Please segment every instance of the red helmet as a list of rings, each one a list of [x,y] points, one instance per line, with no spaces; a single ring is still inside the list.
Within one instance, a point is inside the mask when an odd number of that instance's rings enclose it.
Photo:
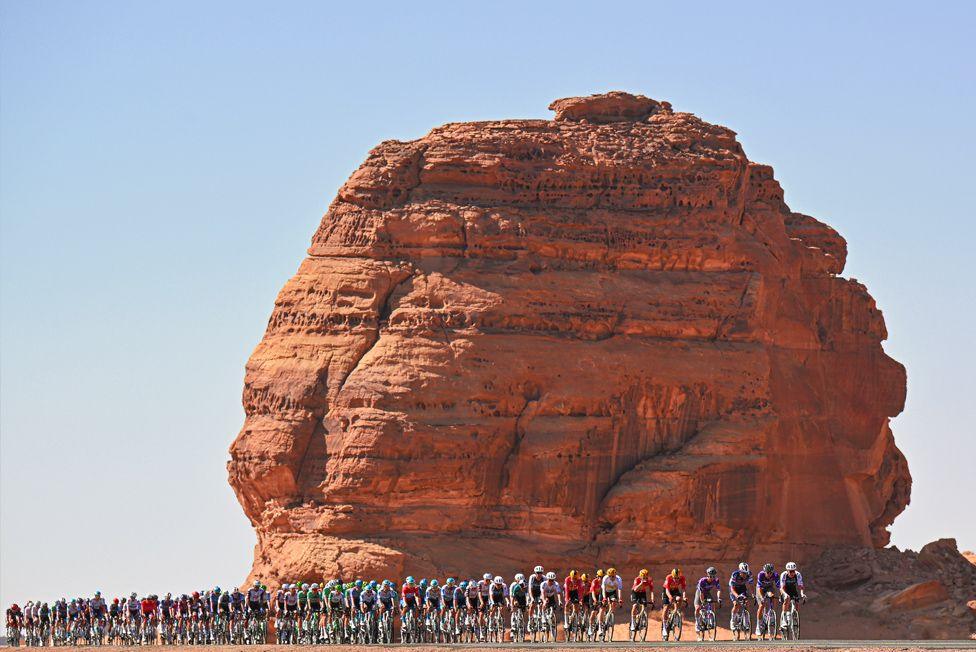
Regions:
[[[118,599],[117,597],[113,599],[113,604],[119,604],[119,597]]]
[[[15,602],[12,606],[12,610],[17,611],[15,610],[19,610],[19,607]]]
[[[200,596],[199,592],[195,591],[194,590],[193,597],[194,599],[198,599]]]

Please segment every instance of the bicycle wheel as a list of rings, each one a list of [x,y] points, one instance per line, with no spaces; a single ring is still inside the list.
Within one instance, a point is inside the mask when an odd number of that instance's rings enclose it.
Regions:
[[[799,613],[793,608],[791,616],[791,640],[800,640],[800,620]]]

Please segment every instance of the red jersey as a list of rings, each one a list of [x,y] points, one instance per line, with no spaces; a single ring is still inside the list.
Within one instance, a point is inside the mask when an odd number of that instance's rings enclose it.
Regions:
[[[583,581],[578,577],[574,579],[569,577],[565,577],[564,584],[565,596],[568,597],[570,593],[575,591],[581,598],[584,592]]]
[[[419,587],[416,585],[409,585],[405,583],[402,587],[401,591],[401,595],[404,600],[410,597],[416,598],[419,593]]]
[[[643,579],[639,576],[635,578],[632,590],[633,592],[642,593],[653,593],[653,580],[649,577]]]
[[[602,595],[602,577],[595,577],[592,581],[590,587],[590,593],[596,595]]]
[[[684,592],[686,589],[686,578],[682,575],[676,578],[669,574],[666,578],[663,585],[664,589],[671,590],[679,588]]]
[[[142,613],[146,616],[153,614],[156,610],[156,605],[155,601],[148,599],[144,599],[141,603]]]

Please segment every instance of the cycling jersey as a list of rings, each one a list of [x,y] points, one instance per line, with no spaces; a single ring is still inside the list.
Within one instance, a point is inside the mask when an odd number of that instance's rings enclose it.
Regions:
[[[784,571],[780,576],[780,581],[781,591],[794,599],[798,599],[804,587],[802,575],[799,571],[795,571],[792,576],[789,571]]]
[[[441,588],[441,598],[443,601],[446,608],[454,608],[456,592],[457,587],[453,585],[446,585]]]
[[[764,591],[772,591],[779,588],[780,584],[780,580],[779,575],[774,572],[768,573],[764,570],[762,570],[757,574],[756,581],[757,593]]]
[[[619,594],[622,590],[622,578],[618,575],[613,576],[607,575],[603,577],[602,586],[603,592],[606,597],[613,597]]]
[[[556,595],[561,594],[561,588],[558,582],[554,580],[550,580],[546,579],[540,586],[541,594],[547,597],[551,597]]]
[[[543,582],[546,581],[544,575],[540,573],[532,573],[528,579],[528,588],[530,596],[534,599],[540,597],[541,593],[540,587]]]
[[[371,609],[374,607],[377,600],[377,594],[374,590],[366,588],[360,592],[359,599],[362,606]]]
[[[743,593],[747,591],[747,586],[753,582],[753,577],[751,571],[742,571],[737,569],[731,574],[729,584],[730,588],[734,588],[736,593]]]
[[[643,578],[639,576],[634,580],[632,588],[633,593],[642,593],[646,594],[649,592],[653,592],[653,583],[651,578]]]
[[[676,578],[669,574],[665,579],[663,583],[663,588],[667,591],[675,595],[686,590],[686,579],[684,575],[680,575]]]
[[[718,591],[721,587],[721,582],[717,577],[713,578],[704,575],[697,583],[697,589],[703,596],[708,597],[713,590]]]
[[[504,582],[500,583],[495,583],[493,582],[490,588],[490,598],[492,606],[502,604],[509,595],[509,591],[508,587]]]
[[[572,578],[567,576],[564,581],[564,589],[567,599],[575,602],[579,600],[584,591],[584,588],[582,580],[578,578]]]

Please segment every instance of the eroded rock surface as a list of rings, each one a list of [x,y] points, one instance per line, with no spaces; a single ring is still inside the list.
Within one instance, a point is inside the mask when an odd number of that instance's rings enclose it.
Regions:
[[[316,232],[304,263],[280,292],[264,338],[248,362],[244,394],[246,421],[231,449],[230,481],[258,534],[254,573],[299,578],[345,573],[455,572],[474,564],[503,571],[539,561],[554,566],[610,560],[620,567],[674,559],[720,561],[771,554],[803,560],[834,544],[879,547],[888,543],[887,527],[908,503],[911,478],[887,423],[904,408],[905,370],[883,352],[885,321],[863,284],[842,277],[847,244],[829,225],[790,210],[770,167],[748,161],[733,132],[648,98],[614,93],[555,101],[556,120],[508,120],[444,125],[417,141],[379,144],[340,190]]]

